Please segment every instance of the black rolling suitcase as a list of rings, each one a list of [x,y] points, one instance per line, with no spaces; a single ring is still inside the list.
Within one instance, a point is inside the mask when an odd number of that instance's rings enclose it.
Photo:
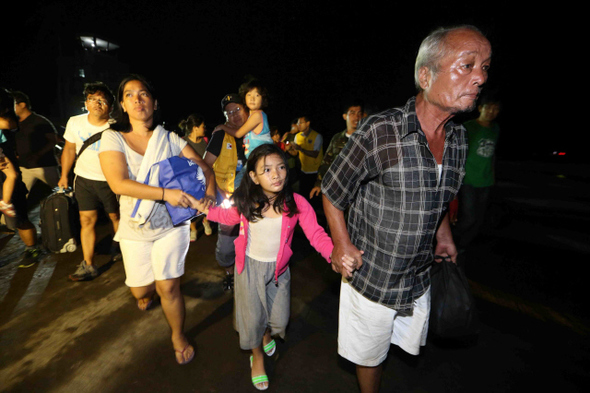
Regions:
[[[77,206],[71,190],[65,190],[56,189],[51,195],[41,202],[40,207],[40,222],[42,241],[45,248],[52,252],[57,253],[74,252],[77,248],[77,243],[76,239],[79,233],[79,214]]]

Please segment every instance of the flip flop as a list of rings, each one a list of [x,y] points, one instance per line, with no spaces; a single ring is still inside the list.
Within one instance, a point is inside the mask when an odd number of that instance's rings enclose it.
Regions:
[[[193,360],[195,353],[194,349],[193,347],[193,351],[189,359],[187,359],[182,362],[178,361],[178,358],[176,358],[178,364],[180,365],[184,365],[188,363]],[[188,344],[187,345],[182,351],[180,350],[176,350],[175,348],[175,353],[177,353],[181,354],[183,360],[185,357],[184,353],[192,346],[189,344]]]
[[[273,356],[276,350],[276,343],[274,339],[272,339],[268,344],[264,345],[263,349],[266,355],[270,357],[271,356]]]
[[[268,375],[263,374],[258,376],[252,377],[252,383],[254,387],[258,390],[267,390],[269,386],[269,380],[267,376]],[[253,358],[252,354],[250,357],[250,366],[252,369]],[[258,386],[262,384],[263,384],[266,383],[266,386]]]

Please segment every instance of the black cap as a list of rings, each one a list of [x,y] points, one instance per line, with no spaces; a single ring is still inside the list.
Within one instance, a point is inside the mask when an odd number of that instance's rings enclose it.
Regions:
[[[221,101],[222,112],[223,111],[224,111],[226,106],[230,103],[232,103],[241,104],[242,102],[238,94],[232,93],[225,95]]]

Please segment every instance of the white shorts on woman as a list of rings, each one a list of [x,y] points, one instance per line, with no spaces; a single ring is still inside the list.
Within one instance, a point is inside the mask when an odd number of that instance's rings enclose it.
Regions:
[[[375,367],[382,363],[386,357],[391,343],[397,345],[405,351],[413,355],[419,355],[420,346],[424,346],[426,342],[430,309],[430,288],[420,298],[414,299],[413,312],[399,312],[390,308],[367,299],[354,289],[347,281],[343,279],[341,285],[339,312],[338,353],[346,359],[358,365],[369,367]]]
[[[181,277],[184,273],[185,258],[190,244],[190,227],[187,225],[183,225],[174,228],[157,240],[151,241],[141,241],[124,239],[120,239],[120,245],[126,276],[125,284],[130,287],[141,287],[149,285],[155,281],[159,281]]]

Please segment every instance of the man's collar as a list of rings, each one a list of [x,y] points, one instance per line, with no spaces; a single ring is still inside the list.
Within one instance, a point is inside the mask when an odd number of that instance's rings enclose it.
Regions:
[[[402,128],[401,136],[402,138],[412,133],[418,132],[423,133],[420,126],[416,111],[416,96],[410,98],[404,106],[403,110],[407,117],[407,127]],[[444,127],[446,134],[447,139],[456,134],[454,131],[457,127],[452,118],[445,123]]]
[[[400,135],[403,138],[412,133],[418,132],[420,128],[419,123],[416,112],[415,103],[416,97],[414,96],[409,99],[406,103],[402,110],[407,118],[406,127],[402,127]]]

